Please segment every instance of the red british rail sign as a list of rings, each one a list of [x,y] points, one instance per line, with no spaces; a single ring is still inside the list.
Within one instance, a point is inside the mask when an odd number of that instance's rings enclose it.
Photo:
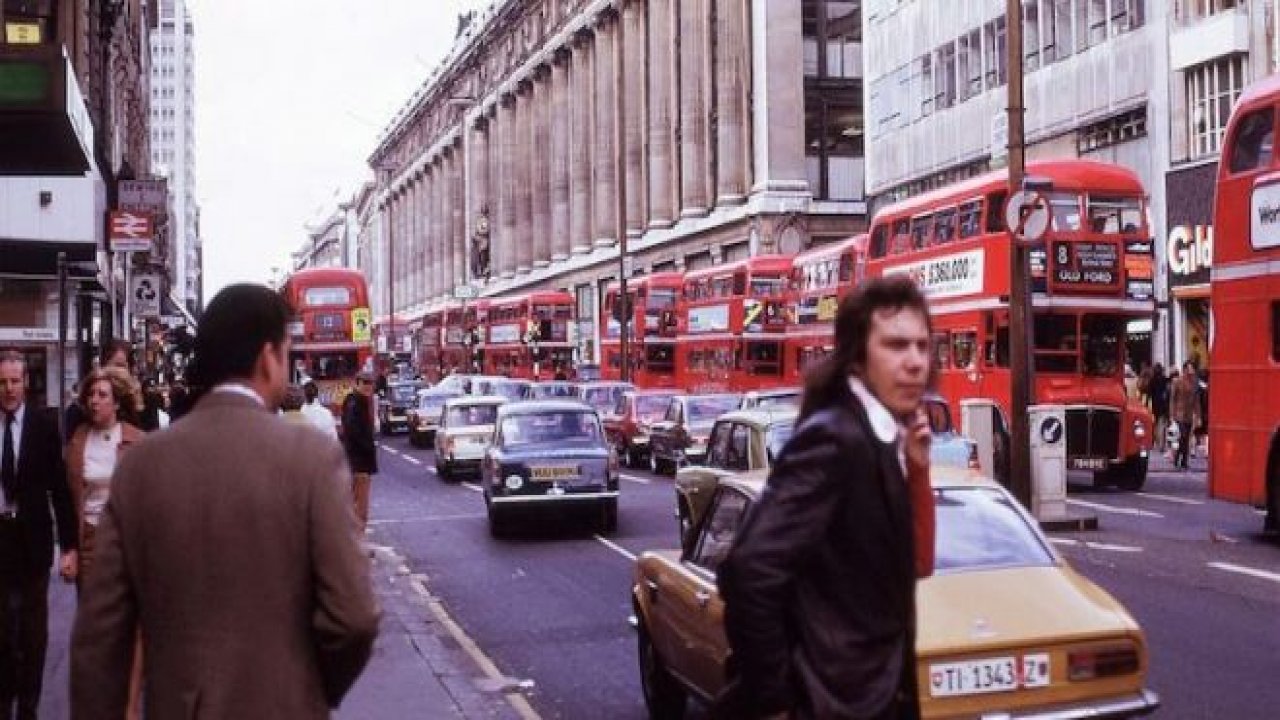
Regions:
[[[148,213],[116,210],[110,213],[109,244],[112,252],[146,252],[151,250],[154,234],[154,229],[151,217]]]

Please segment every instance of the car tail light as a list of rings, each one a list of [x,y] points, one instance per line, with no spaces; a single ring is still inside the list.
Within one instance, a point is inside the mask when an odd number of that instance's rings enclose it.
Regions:
[[[979,471],[980,467],[977,443],[972,443],[969,445],[968,468]]]
[[[450,437],[445,440],[444,445],[444,451],[446,454],[450,454],[454,451],[456,443],[455,438]]]
[[[1131,644],[1095,647],[1071,651],[1068,656],[1069,679],[1074,682],[1136,673],[1140,666],[1137,648]]]

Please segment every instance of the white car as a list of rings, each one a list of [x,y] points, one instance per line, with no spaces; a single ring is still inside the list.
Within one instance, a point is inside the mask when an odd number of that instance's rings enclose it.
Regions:
[[[492,438],[498,407],[508,401],[504,397],[480,395],[451,398],[445,402],[441,415],[434,442],[436,471],[440,479],[450,481],[463,472],[479,476],[481,465]]]

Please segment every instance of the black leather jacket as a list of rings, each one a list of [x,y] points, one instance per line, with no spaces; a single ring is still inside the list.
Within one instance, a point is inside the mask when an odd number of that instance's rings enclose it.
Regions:
[[[774,465],[762,497],[750,511],[726,561],[718,569],[718,584],[725,603],[725,626],[732,652],[730,685],[718,703],[718,714],[727,717],[765,716],[788,710],[797,718],[917,718],[919,714],[915,675],[913,534],[909,496],[895,448],[878,440],[860,403],[850,392],[802,421]]]
[[[374,437],[374,426],[370,399],[358,392],[351,392],[344,400],[342,414],[343,441],[349,463],[353,472],[360,473],[374,473],[378,472],[377,453]]]

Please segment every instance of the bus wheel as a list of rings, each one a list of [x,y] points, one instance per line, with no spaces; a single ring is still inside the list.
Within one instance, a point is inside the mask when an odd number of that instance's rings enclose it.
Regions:
[[[1147,478],[1149,461],[1147,457],[1131,456],[1121,465],[1114,469],[1112,477],[1119,488],[1130,491],[1137,491],[1142,489]]]

